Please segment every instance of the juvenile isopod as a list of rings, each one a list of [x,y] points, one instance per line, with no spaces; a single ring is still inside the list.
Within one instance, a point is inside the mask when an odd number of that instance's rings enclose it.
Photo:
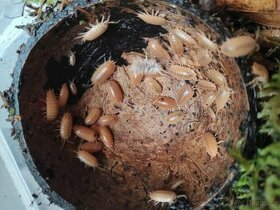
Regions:
[[[109,114],[101,116],[97,122],[97,124],[101,126],[110,125],[117,123],[118,119],[117,115]]]
[[[147,77],[145,80],[145,81],[152,90],[157,94],[161,94],[163,89],[161,84],[155,79],[150,77]]]
[[[113,147],[113,136],[110,130],[105,126],[100,126],[99,129],[100,137],[103,143],[106,147],[111,148]]]
[[[170,56],[167,50],[163,48],[159,40],[158,39],[150,38],[152,39],[148,39],[148,44],[147,49],[151,56],[156,58],[161,61],[166,62],[168,62],[170,60]]]
[[[176,101],[172,98],[165,96],[157,96],[154,98],[153,105],[154,105],[160,108],[161,109],[166,110],[175,108],[177,104],[176,105]]]
[[[95,157],[88,152],[83,150],[79,150],[77,153],[77,158],[87,166],[95,168],[97,168],[99,164],[98,165],[98,160],[95,158],[97,157]]]
[[[249,54],[254,51],[257,46],[258,46],[256,40],[254,39],[250,36],[239,36],[226,40],[221,46],[221,52],[225,55],[229,57],[238,57],[245,56]]]
[[[58,103],[59,107],[65,107],[66,104],[68,100],[69,95],[69,91],[67,86],[65,83],[61,86],[63,87],[61,88],[58,100]]]
[[[81,35],[76,38],[82,38],[82,41],[92,41],[96,39],[104,33],[107,29],[109,24],[112,23],[117,23],[115,22],[109,22],[110,16],[109,16],[106,21],[104,15],[100,23],[97,19],[96,22],[96,24],[90,24],[90,27],[86,27],[86,29],[89,31],[79,34]]]
[[[105,62],[96,69],[91,78],[92,83],[98,85],[102,84],[114,73],[116,66],[114,61],[110,60],[109,60]]]
[[[103,147],[103,144],[101,142],[97,141],[95,142],[88,142],[82,143],[79,147],[80,150],[82,150],[86,151],[90,153],[95,153],[101,151]]]
[[[76,62],[76,57],[74,52],[70,51],[69,56],[69,64],[72,66],[74,66]]]
[[[219,88],[217,92],[215,101],[217,108],[217,112],[225,107],[225,106],[228,102],[230,98],[230,93],[231,93],[230,89],[223,87],[221,88]]]
[[[142,81],[144,77],[144,73],[141,71],[136,72],[131,70],[130,65],[127,69],[127,72],[131,80],[132,84],[137,85]]]
[[[63,141],[64,144],[71,136],[72,130],[73,119],[71,113],[64,113],[64,114],[61,120],[60,127],[60,135]]]
[[[184,105],[193,97],[194,93],[192,86],[188,84],[187,84],[183,86],[177,91],[177,98],[176,100],[178,105]]]
[[[216,119],[216,115],[211,107],[208,107],[206,110],[206,112],[212,119],[213,120],[215,121]]]
[[[199,51],[198,52],[194,57],[193,55],[194,60],[197,64],[199,66],[206,66],[211,63],[213,58],[211,53],[210,53],[208,49],[203,49]]]
[[[204,146],[206,150],[206,151],[209,155],[211,158],[212,159],[216,157],[219,153],[218,152],[218,143],[214,135],[210,132],[205,132],[203,135]]]
[[[47,90],[46,97],[46,119],[49,121],[53,121],[55,120],[57,116],[59,111],[59,107],[57,99],[53,91],[54,90],[49,90],[48,92]]]
[[[169,67],[169,71],[172,75],[174,77],[177,79],[182,80],[194,80],[196,81],[197,79],[196,74],[197,73],[188,67],[177,65],[172,65]]]
[[[85,126],[83,126],[75,125],[73,128],[74,133],[79,137],[84,140],[91,142],[95,142],[96,140],[96,134],[93,129],[89,128]]]
[[[208,107],[212,105],[216,98],[216,94],[215,93],[211,91],[211,92],[208,93],[202,97],[202,105],[206,107]]]
[[[164,190],[155,190],[157,191],[150,192],[149,195],[150,199],[155,202],[155,206],[156,205],[159,203],[168,203],[170,204],[174,202],[177,196],[175,192]]]
[[[159,15],[159,11],[155,12],[154,11],[153,9],[151,14],[149,14],[145,9],[145,12],[138,12],[137,16],[145,22],[152,25],[163,25],[166,21],[166,19],[162,17],[158,16]]]
[[[178,188],[178,187],[184,183],[186,183],[184,182],[186,181],[181,179],[176,181],[171,185],[171,189],[174,190]]]
[[[261,82],[259,83],[264,83],[268,82],[269,76],[269,74],[267,68],[264,66],[255,62],[254,62],[252,66],[252,74],[256,75],[257,76],[253,79],[252,83],[256,83]]]
[[[85,124],[88,125],[94,124],[99,118],[100,117],[102,112],[100,108],[93,107],[88,114],[85,119]]]
[[[112,101],[118,102],[122,102],[124,97],[124,94],[122,89],[120,85],[117,81],[113,80],[112,80],[108,82],[109,86],[109,94],[110,94],[112,99],[114,100]]]
[[[216,90],[216,85],[213,83],[206,80],[198,80],[197,87],[203,90],[207,90],[212,91]]]
[[[166,121],[170,124],[175,124],[183,120],[184,118],[184,113],[181,111],[176,111],[172,113],[171,113],[167,116]]]
[[[208,49],[213,52],[216,52],[218,49],[218,45],[214,42],[208,38],[204,35],[200,33],[197,33],[196,36],[197,39],[200,44],[204,46],[203,47],[207,48]]]
[[[168,39],[169,43],[172,50],[174,54],[176,54],[180,56],[183,55],[184,51],[184,47],[182,42],[175,34],[171,32],[170,34],[169,32]]]
[[[219,86],[223,86],[226,85],[226,79],[224,75],[218,71],[211,69],[207,71],[206,72],[207,77]]]
[[[191,45],[195,45],[197,44],[194,38],[185,32],[179,29],[175,29],[174,32],[184,44]]]
[[[70,90],[73,95],[77,95],[77,88],[74,82],[75,81],[71,81],[69,85]]]

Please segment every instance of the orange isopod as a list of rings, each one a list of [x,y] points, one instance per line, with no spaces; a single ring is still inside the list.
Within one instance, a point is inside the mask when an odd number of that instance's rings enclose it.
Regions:
[[[207,71],[206,72],[207,77],[219,86],[223,86],[226,85],[226,79],[224,75],[218,71],[212,69]]]
[[[166,110],[175,108],[177,104],[176,103],[176,102],[173,98],[165,96],[159,96],[161,95],[154,97],[153,105],[154,105],[160,108],[161,109]]]
[[[66,104],[68,100],[69,94],[69,90],[66,84],[65,83],[61,86],[63,87],[61,88],[58,100],[58,103],[59,107],[64,107]]]
[[[70,138],[71,136],[72,131],[73,119],[71,113],[64,113],[64,114],[61,120],[60,127],[60,135],[62,139],[63,141],[64,139],[64,142]]]
[[[181,111],[176,111],[172,113],[171,113],[167,116],[166,121],[170,124],[175,124],[183,120],[184,118],[184,113]]]
[[[105,126],[100,126],[99,129],[100,137],[103,143],[106,147],[111,148],[113,147],[113,136],[110,130]]]
[[[169,67],[169,71],[172,75],[174,77],[177,79],[182,80],[195,80],[195,81],[197,80],[196,76],[196,72],[189,68],[184,66],[176,65],[172,65]]]
[[[181,41],[185,44],[189,45],[193,46],[191,45],[195,45],[197,44],[195,40],[192,38],[193,37],[189,35],[185,32],[177,28],[174,30],[174,34],[176,34],[178,38],[182,40]]]
[[[209,155],[211,158],[212,159],[218,155],[219,154],[218,151],[218,142],[217,142],[215,137],[214,136],[211,132],[205,132],[203,135],[204,144],[206,151]]]
[[[89,128],[85,126],[83,126],[75,125],[73,128],[74,133],[79,137],[84,140],[91,142],[95,142],[96,140],[96,134],[93,129]]]
[[[202,105],[206,107],[208,107],[212,105],[216,98],[216,94],[215,93],[211,91],[211,92],[208,93],[202,97]]]
[[[55,120],[57,116],[59,111],[59,107],[57,99],[53,91],[54,90],[48,90],[46,94],[46,119],[49,121],[53,121]]]
[[[111,60],[109,60],[105,62],[96,69],[91,78],[92,83],[98,85],[103,84],[114,72],[116,68],[115,62]]]
[[[97,141],[93,143],[91,142],[86,142],[80,145],[79,148],[80,149],[86,151],[90,153],[95,153],[101,151],[103,147],[103,144],[101,142]]]
[[[149,39],[147,48],[148,52],[152,55],[151,56],[156,58],[160,60],[160,61],[167,62],[170,60],[170,56],[167,51],[167,50],[163,48],[159,40],[157,39],[151,38],[153,39]]]
[[[117,123],[118,119],[117,115],[109,114],[101,116],[97,122],[97,124],[101,126],[110,125]]]
[[[174,53],[180,56],[183,55],[184,51],[184,47],[182,42],[175,34],[171,32],[170,34],[169,32],[168,39],[169,43],[171,48]]]
[[[218,111],[224,108],[225,106],[228,102],[230,98],[230,94],[231,92],[229,88],[221,87],[223,88],[219,88],[217,93],[216,96],[215,102],[217,107],[217,111]]]
[[[88,152],[83,150],[79,150],[77,153],[77,155],[78,159],[82,162],[87,166],[95,168],[97,168],[99,164],[98,165],[98,160],[95,158],[97,157],[95,157]]]
[[[90,125],[94,123],[98,120],[101,115],[102,112],[100,108],[93,107],[90,111],[85,119],[85,123],[86,125]]]
[[[213,83],[206,80],[198,80],[197,86],[199,86],[197,87],[203,90],[207,90],[212,91],[216,90],[216,85]]]
[[[185,85],[180,88],[179,89],[177,93],[177,104],[180,105],[184,105],[193,97],[194,93],[192,86],[188,84]]]
[[[137,16],[145,22],[152,25],[163,25],[166,21],[166,19],[162,17],[159,16],[159,11],[154,12],[154,11],[153,9],[151,14],[149,14],[145,9],[144,11],[146,12],[138,12]]]
[[[161,94],[163,90],[162,86],[156,79],[149,77],[148,76],[145,80],[145,81],[148,85],[148,86],[152,88],[153,91],[157,94]]]
[[[115,80],[112,80],[108,82],[109,86],[109,93],[111,96],[113,100],[113,101],[118,102],[122,102],[124,97],[123,91],[119,83]]]

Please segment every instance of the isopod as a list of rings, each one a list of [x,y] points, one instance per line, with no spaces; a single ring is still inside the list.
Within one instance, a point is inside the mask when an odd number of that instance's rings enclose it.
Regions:
[[[79,137],[84,140],[91,142],[95,142],[96,140],[96,134],[93,129],[89,128],[85,126],[83,126],[75,125],[73,128],[74,133]]]
[[[90,24],[90,27],[86,27],[86,29],[89,31],[79,34],[81,35],[76,38],[79,38],[77,39],[82,38],[82,41],[92,41],[96,39],[104,33],[107,29],[109,24],[112,23],[116,23],[114,22],[109,22],[110,16],[109,16],[106,21],[104,15],[100,23],[97,19],[96,22],[96,24]]]
[[[207,77],[219,86],[223,86],[226,85],[226,79],[224,75],[218,71],[211,69],[207,71],[206,72]]]
[[[197,32],[196,37],[199,43],[205,47],[206,48],[213,52],[216,52],[218,49],[218,45],[214,42],[208,38],[204,35],[200,33],[198,33]]]
[[[101,126],[110,125],[117,123],[118,119],[117,115],[109,114],[101,116],[97,122],[97,124]]]
[[[69,85],[70,90],[73,95],[77,95],[77,88],[74,82],[75,81],[71,81]]]
[[[216,85],[213,83],[206,80],[198,80],[197,86],[199,86],[197,87],[203,90],[207,90],[212,91],[216,90]]]
[[[163,89],[161,84],[155,79],[150,77],[149,77],[145,79],[145,81],[152,90],[157,94],[161,94]]]
[[[230,91],[231,93],[230,89],[226,88],[219,88],[217,93],[216,96],[215,102],[217,107],[217,112],[225,107],[225,106],[228,102],[230,97]]]
[[[93,107],[88,114],[85,119],[85,124],[88,125],[94,124],[99,118],[100,117],[102,112],[100,108]]]
[[[144,74],[142,71],[142,70],[137,72],[133,71],[130,65],[127,69],[127,72],[131,80],[132,84],[137,85],[143,80]]]
[[[253,80],[253,82],[259,82],[264,83],[268,82],[269,76],[269,74],[267,68],[264,66],[255,62],[254,62],[252,66],[252,74],[256,75],[257,77],[256,76]]]
[[[167,50],[163,48],[159,40],[153,38],[148,40],[148,44],[147,49],[151,56],[156,58],[161,61],[166,62],[168,62],[170,60],[170,56]]]
[[[69,95],[69,91],[67,86],[65,83],[61,86],[63,87],[61,88],[58,100],[58,103],[59,107],[64,107],[66,104],[68,100]]]
[[[184,44],[191,45],[195,45],[197,44],[195,40],[196,39],[191,38],[193,37],[189,35],[185,32],[179,29],[175,29],[174,32],[177,36]]]
[[[254,39],[250,36],[239,36],[226,40],[221,46],[221,52],[225,55],[229,57],[238,57],[245,56],[249,54],[254,51],[257,46],[258,46],[256,40]]]
[[[72,66],[74,66],[76,62],[76,57],[74,52],[70,51],[69,56],[69,64]]]
[[[153,105],[154,105],[160,108],[161,109],[166,110],[175,108],[177,104],[176,105],[176,101],[172,98],[165,96],[157,96],[154,98]]]
[[[184,113],[181,111],[176,111],[172,113],[171,113],[167,116],[166,121],[170,124],[175,124],[183,120],[184,118]]]
[[[176,100],[178,105],[184,105],[193,97],[194,93],[193,88],[189,85],[187,84],[183,86],[177,91],[177,98]]]
[[[171,185],[171,189],[173,190],[176,189],[181,185],[184,183],[185,183],[185,181],[181,179],[176,181]]]
[[[183,55],[184,51],[184,47],[182,41],[173,33],[169,33],[168,38],[169,43],[172,50],[174,54],[176,54],[180,56]]]
[[[114,73],[116,66],[114,61],[110,60],[109,60],[105,62],[96,69],[91,78],[92,83],[98,85],[102,84]]]
[[[215,121],[216,119],[216,115],[211,107],[208,107],[206,110],[206,112],[212,119],[213,120]]]
[[[208,153],[211,158],[212,159],[216,157],[219,153],[218,152],[218,143],[216,139],[212,133],[210,132],[206,132],[203,134],[204,146],[205,148],[207,153]]]
[[[99,164],[98,165],[98,160],[95,158],[97,157],[95,157],[88,152],[83,150],[79,150],[77,153],[77,155],[78,159],[82,162],[87,166],[95,168],[97,168]]]
[[[72,130],[73,119],[71,113],[64,113],[64,114],[61,120],[60,127],[60,135],[63,141],[64,142],[68,140],[71,136]]]
[[[111,148],[113,147],[113,136],[110,130],[105,126],[100,126],[99,129],[100,137],[103,143],[106,147]]]
[[[155,202],[155,205],[159,203],[168,203],[170,204],[174,202],[177,196],[175,192],[164,190],[155,190],[157,191],[150,192],[149,195],[150,199]]]
[[[216,98],[216,94],[215,93],[211,91],[211,92],[208,93],[202,97],[202,105],[206,107],[208,107],[212,105]]]
[[[79,147],[80,150],[82,150],[86,151],[90,153],[95,153],[101,151],[103,147],[103,144],[101,142],[97,141],[93,143],[92,142],[88,142],[82,143]]]
[[[176,65],[172,65],[169,67],[169,71],[172,75],[174,77],[177,79],[182,80],[195,80],[195,81],[197,80],[196,73],[196,72],[189,68],[184,66]]]
[[[151,14],[149,14],[145,9],[145,12],[138,12],[137,16],[145,22],[152,25],[163,25],[166,21],[166,19],[162,17],[158,16],[159,15],[159,11],[155,12],[154,11],[153,9]]]
[[[59,111],[59,107],[57,99],[53,91],[54,90],[49,90],[48,92],[47,90],[46,97],[46,119],[49,121],[53,121],[55,120],[57,116]]]
[[[109,86],[109,93],[111,96],[113,100],[113,101],[118,102],[122,102],[124,97],[124,94],[122,89],[120,85],[117,81],[113,80],[112,80],[108,82]]]
[[[197,64],[199,66],[206,66],[211,63],[213,58],[211,52],[210,54],[209,50],[205,49],[203,49],[199,51],[198,52],[194,57],[193,55],[194,60]]]

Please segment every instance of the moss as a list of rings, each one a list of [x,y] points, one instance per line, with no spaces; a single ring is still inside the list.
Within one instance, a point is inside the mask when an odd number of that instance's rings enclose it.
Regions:
[[[257,116],[264,121],[264,124],[260,126],[259,131],[261,133],[271,137],[274,142],[264,148],[260,149],[252,160],[248,160],[242,157],[238,149],[231,151],[232,156],[240,163],[241,171],[241,175],[238,181],[234,184],[233,189],[235,196],[234,206],[241,210],[252,210],[268,209],[275,210],[280,208],[280,151],[280,78],[280,61],[277,62],[278,67],[278,71],[272,75],[271,80],[266,84],[264,84],[262,89],[259,94],[259,97],[263,99],[262,105],[262,109]]]

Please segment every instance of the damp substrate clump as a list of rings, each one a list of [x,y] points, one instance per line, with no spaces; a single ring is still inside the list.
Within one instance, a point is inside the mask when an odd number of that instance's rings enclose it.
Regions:
[[[218,46],[223,38],[186,7],[181,7],[161,1],[157,2],[152,1],[144,5],[114,2],[94,5],[86,9],[91,14],[90,18],[82,13],[75,17],[67,18],[47,33],[34,47],[27,60],[21,75],[20,96],[20,109],[25,140],[38,170],[53,190],[78,209],[155,209],[153,202],[149,202],[152,193],[161,190],[174,192],[178,198],[171,199],[170,203],[164,206],[183,200],[190,206],[197,207],[211,197],[223,184],[227,178],[229,168],[233,161],[227,153],[227,145],[231,145],[241,138],[240,127],[248,112],[247,97],[239,68],[234,60],[220,54]],[[59,109],[59,113],[54,122],[48,121],[42,111],[47,90],[53,90],[57,97],[64,83],[69,92],[69,99]],[[86,32],[88,23],[95,24],[96,20],[102,21],[102,16],[109,27],[92,40],[80,34]],[[59,132],[61,120],[66,112],[70,113],[73,123],[73,131],[61,137]],[[92,134],[89,138],[80,135],[92,129]],[[89,163],[87,157],[94,157],[95,164]],[[90,144],[94,144],[95,149],[89,149]],[[69,63],[69,53],[72,57]]]

